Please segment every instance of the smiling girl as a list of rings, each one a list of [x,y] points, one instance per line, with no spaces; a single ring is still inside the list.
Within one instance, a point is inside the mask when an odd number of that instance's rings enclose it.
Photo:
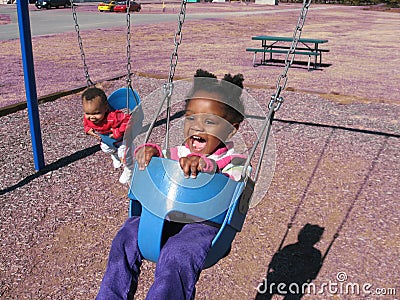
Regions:
[[[239,74],[232,77],[229,73],[220,81],[211,73],[201,70],[197,70],[194,80],[193,87],[186,101],[184,128],[184,141],[183,145],[170,149],[170,158],[178,161],[186,177],[195,178],[199,172],[215,172],[222,173],[235,180],[239,180],[242,172],[245,157],[235,153],[232,142],[225,142],[237,132],[239,125],[244,119],[244,112],[241,96],[243,85],[243,76]],[[213,239],[219,230],[218,225],[204,220],[198,220],[187,223],[178,223],[166,220],[164,229],[168,228],[168,238],[161,249],[154,276],[154,281],[148,292],[146,299],[163,300],[195,299],[195,286],[202,270]],[[107,267],[97,299],[130,299],[136,291],[142,258],[138,245],[138,229],[140,218],[135,216],[128,219],[114,238],[111,248]],[[135,152],[136,159],[140,170],[144,170],[154,156],[163,157],[163,153],[158,145],[148,143],[138,147]]]
[[[241,167],[246,157],[234,153],[233,142],[225,142],[235,134],[244,118],[244,109],[240,97],[243,86],[243,76],[239,74],[232,77],[230,74],[225,75],[224,80],[218,81],[214,75],[206,71],[197,70],[192,91],[186,101],[184,128],[185,141],[184,145],[170,149],[170,159],[179,160],[182,169],[186,177],[196,178],[197,172],[220,172],[236,180],[240,180]],[[137,148],[135,154],[140,170],[144,169],[148,164],[153,156],[163,157],[163,153],[158,145],[147,143]]]

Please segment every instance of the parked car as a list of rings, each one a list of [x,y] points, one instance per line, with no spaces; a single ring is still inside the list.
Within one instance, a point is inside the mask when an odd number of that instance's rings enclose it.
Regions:
[[[104,1],[98,4],[98,9],[100,12],[109,11],[111,12],[114,11],[114,7],[116,6],[116,1],[112,0],[104,0]]]
[[[46,8],[47,9],[51,9],[49,8],[54,7],[58,8],[61,6],[66,7],[64,8],[71,7],[71,3],[70,0],[36,0],[35,5],[38,9]]]
[[[127,12],[127,5],[126,1],[120,1],[118,2],[117,2],[114,8],[114,12]],[[141,8],[141,4],[138,3],[134,1],[131,1],[130,4],[130,11],[136,12],[140,12]]]

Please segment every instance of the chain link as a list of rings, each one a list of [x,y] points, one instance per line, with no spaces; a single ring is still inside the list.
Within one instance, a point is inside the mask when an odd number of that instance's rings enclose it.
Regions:
[[[312,0],[304,0],[301,12],[296,26],[294,31],[292,44],[286,56],[285,61],[285,67],[283,71],[278,78],[276,87],[276,91],[271,97],[269,104],[269,109],[274,109],[275,111],[279,110],[279,109],[282,104],[284,100],[280,95],[281,91],[285,89],[288,80],[287,73],[293,62],[295,57],[295,51],[300,38],[305,21],[308,10]]]
[[[87,67],[85,54],[84,52],[82,39],[80,34],[80,30],[76,11],[76,7],[73,0],[71,0],[71,6],[73,18],[75,26],[75,30],[77,34],[78,42],[80,50],[81,58],[83,62],[83,64],[87,86],[93,86],[94,84],[90,78],[88,66]]]
[[[172,83],[174,78],[175,71],[178,61],[178,48],[182,41],[182,29],[186,14],[186,6],[187,0],[182,0],[181,4],[180,11],[178,18],[178,25],[174,38],[174,43],[175,47],[170,60],[170,70],[169,74],[168,83]]]

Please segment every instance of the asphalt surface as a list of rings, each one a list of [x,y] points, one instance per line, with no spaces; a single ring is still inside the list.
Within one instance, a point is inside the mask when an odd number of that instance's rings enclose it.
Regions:
[[[30,4],[29,15],[31,26],[31,32],[32,36],[36,36],[61,33],[75,31],[75,27],[70,8],[50,9],[35,9],[34,4]],[[89,3],[78,4],[77,9],[78,22],[81,30],[86,30],[104,28],[111,28],[126,25],[126,15],[122,13],[101,13],[97,11],[96,4]],[[299,8],[285,8],[287,9],[251,11],[221,12],[212,12],[192,13],[187,15],[187,20],[197,20],[213,18],[222,18],[235,16],[252,15],[295,11]],[[12,22],[1,26],[0,36],[0,40],[19,39],[18,14],[16,5],[0,5],[0,14],[6,14],[11,16]],[[168,22],[177,20],[177,11],[173,13],[146,13],[144,8],[141,13],[132,13],[131,18],[131,25],[136,26],[157,23]]]

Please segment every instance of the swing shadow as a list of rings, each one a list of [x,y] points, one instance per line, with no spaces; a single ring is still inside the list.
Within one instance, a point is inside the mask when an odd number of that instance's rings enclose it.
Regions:
[[[267,275],[263,282],[259,285],[257,294],[255,300],[269,300],[275,294],[284,296],[284,299],[300,299],[304,294],[309,284],[317,277],[323,262],[321,251],[313,246],[321,239],[324,229],[318,225],[314,225],[307,223],[300,231],[298,235],[298,242],[286,246],[282,249],[276,252],[268,266]]]
[[[378,159],[385,148],[387,144],[389,137],[390,136],[385,136],[384,140],[382,144],[374,158],[366,174],[362,183],[350,205],[346,213],[346,214],[333,237],[322,259],[322,263],[324,262],[326,258],[336,239],[338,238],[341,231],[345,224],[346,224],[349,217],[356,203],[365,187],[368,183],[374,169],[378,162]]]
[[[337,230],[333,236],[323,256],[321,255],[321,251],[312,246],[321,239],[324,229],[318,225],[312,225],[308,223],[299,231],[297,243],[288,245],[281,249],[288,233],[301,206],[309,189],[312,180],[318,167],[327,146],[335,129],[334,127],[326,142],[311,176],[301,199],[288,225],[285,233],[277,252],[273,256],[268,266],[267,274],[263,281],[258,286],[255,300],[266,300],[271,299],[274,294],[283,295],[285,300],[290,300],[301,299],[305,291],[308,291],[312,281],[316,278],[334,243],[339,236],[361,194],[368,182],[381,154],[387,143],[390,136],[385,135],[384,140],[373,160],[354,198],[351,202],[344,217]]]
[[[327,148],[336,128],[332,128],[331,132],[326,140],[299,202],[291,218],[277,251],[268,265],[267,274],[263,281],[259,284],[257,294],[254,300],[266,300],[271,299],[274,294],[286,294],[285,299],[299,299],[303,296],[302,289],[303,284],[308,283],[315,279],[322,265],[322,256],[320,251],[313,246],[321,239],[324,228],[317,225],[306,224],[300,231],[298,235],[298,242],[294,244],[288,245],[282,249],[283,244],[304,201]]]
[[[275,67],[283,67],[281,66],[285,64],[285,59],[274,59],[270,60],[266,60],[265,62],[255,64],[254,67],[266,66]],[[290,67],[292,68],[301,69],[308,69],[308,62],[300,60],[294,60]],[[308,71],[319,71],[323,70],[323,69],[331,66],[333,64],[327,63],[318,63],[315,68],[312,62]]]

